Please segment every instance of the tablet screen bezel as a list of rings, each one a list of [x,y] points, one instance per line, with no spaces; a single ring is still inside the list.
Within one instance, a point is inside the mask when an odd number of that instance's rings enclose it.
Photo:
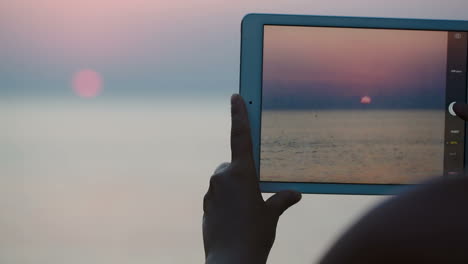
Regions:
[[[329,27],[387,29],[425,30],[440,31],[468,31],[468,21],[411,19],[379,18],[344,17],[293,15],[258,14],[250,14],[243,17],[241,29],[241,56],[240,79],[240,93],[246,102],[250,121],[254,156],[258,177],[260,177],[260,150],[262,99],[263,36],[264,26],[269,25],[292,26],[306,26]],[[414,185],[404,184],[365,184],[343,183],[268,182],[260,181],[260,188],[262,192],[276,192],[287,189],[299,191],[303,193],[334,194],[353,194],[376,195],[394,194]],[[465,155],[464,163],[468,165],[468,155]],[[465,149],[468,149],[468,144],[465,139]]]

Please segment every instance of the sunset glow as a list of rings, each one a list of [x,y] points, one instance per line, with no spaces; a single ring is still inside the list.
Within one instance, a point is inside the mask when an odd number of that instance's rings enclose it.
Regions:
[[[74,92],[79,96],[85,98],[92,98],[97,96],[101,93],[102,89],[102,79],[100,75],[95,71],[89,69],[85,69],[78,72],[74,75],[72,82]]]

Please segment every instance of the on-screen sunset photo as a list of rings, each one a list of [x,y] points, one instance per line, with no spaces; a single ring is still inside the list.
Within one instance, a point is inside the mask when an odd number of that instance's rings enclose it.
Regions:
[[[263,72],[261,166],[260,172],[262,181],[322,182],[396,184],[413,183],[443,174],[444,132],[444,111],[446,86],[447,32],[379,29],[357,29],[281,26],[266,26],[264,30],[264,55]]]

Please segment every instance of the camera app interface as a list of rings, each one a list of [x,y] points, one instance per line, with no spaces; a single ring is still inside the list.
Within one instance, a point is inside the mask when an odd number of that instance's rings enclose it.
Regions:
[[[432,177],[458,175],[464,167],[464,122],[448,110],[454,101],[466,101],[466,66],[468,45],[466,32],[344,28],[267,25],[264,30],[260,175],[262,181],[331,183],[392,184],[412,184]]]

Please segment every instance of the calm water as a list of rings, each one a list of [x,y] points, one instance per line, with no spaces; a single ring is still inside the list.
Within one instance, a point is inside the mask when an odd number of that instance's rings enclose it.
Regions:
[[[0,106],[0,263],[17,264],[47,264],[192,263],[203,263],[204,257],[201,232],[202,200],[210,175],[217,164],[229,160],[229,99],[201,103],[183,102],[177,105],[165,103],[161,100],[152,102],[117,102],[99,103],[92,101],[49,102],[25,101],[1,101]],[[269,263],[311,263],[318,259],[335,237],[366,209],[383,198],[360,196],[305,195],[303,202],[284,215],[279,225],[277,239]]]
[[[431,177],[443,175],[444,131],[444,111],[426,110],[381,111],[375,110],[356,110],[354,111],[264,111],[262,119],[261,175],[264,180],[328,182],[374,183],[391,184],[418,182]]]

